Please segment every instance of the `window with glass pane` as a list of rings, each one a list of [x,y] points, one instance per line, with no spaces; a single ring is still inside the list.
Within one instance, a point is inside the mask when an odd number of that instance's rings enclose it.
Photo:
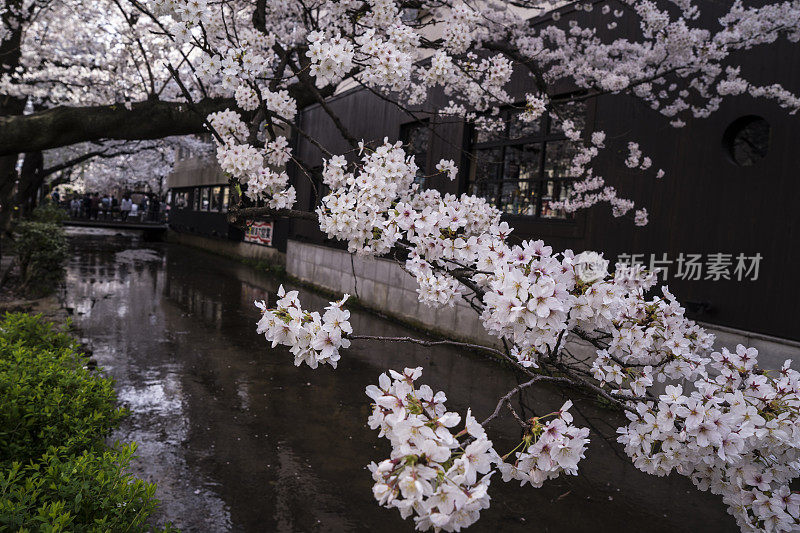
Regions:
[[[187,200],[188,192],[186,191],[179,191],[175,192],[172,198],[172,204],[175,209],[186,209],[188,206],[188,198]]]
[[[200,194],[201,188],[194,188],[192,193],[193,199],[193,210],[196,211],[200,210]]]
[[[211,188],[211,201],[210,210],[216,212],[220,210],[221,190],[221,186]]]
[[[229,207],[230,201],[230,190],[228,186],[222,187],[221,212],[227,212]]]
[[[201,190],[201,211],[208,211],[210,203],[209,193],[210,189],[207,187],[203,187]]]
[[[520,109],[508,109],[500,112],[504,128],[500,131],[487,132],[477,131],[473,137],[472,162],[468,190],[470,194],[481,196],[505,213],[551,219],[570,219],[573,215],[556,208],[552,204],[566,199],[576,176],[571,172],[572,160],[578,148],[577,144],[565,138],[561,126],[564,120],[571,120],[576,127],[582,129],[585,124],[585,105],[581,102],[573,102],[566,105],[556,106],[551,113],[534,122],[525,122],[519,119]]]
[[[428,171],[427,168],[428,150],[430,143],[431,133],[428,120],[414,122],[401,125],[400,134],[400,139],[404,146],[404,149],[407,155],[413,155],[415,158],[415,162],[418,167],[417,175],[415,179],[415,183],[419,183],[421,188],[424,184],[424,177]]]

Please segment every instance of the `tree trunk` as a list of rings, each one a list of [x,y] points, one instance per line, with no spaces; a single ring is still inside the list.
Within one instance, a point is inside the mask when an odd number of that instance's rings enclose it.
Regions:
[[[6,2],[0,25],[12,30],[0,44],[0,74],[12,73],[19,65],[21,54],[21,47],[22,37],[25,26],[21,20],[16,20],[16,13],[21,13],[21,2],[15,0]],[[13,212],[13,197],[17,176],[17,164],[20,151],[14,152],[13,151],[0,156],[0,240],[8,241],[6,237],[9,231]],[[22,115],[25,105],[25,100],[0,93],[0,116],[9,115]],[[4,251],[0,248],[0,258]]]
[[[0,234],[5,234],[9,229],[14,207],[13,198],[15,186],[17,178],[17,164],[19,153],[16,152],[0,156]],[[4,115],[21,115],[24,109],[25,101],[21,99],[0,95],[0,118]]]
[[[22,164],[16,198],[16,204],[19,208],[19,212],[20,216],[28,216],[36,206],[38,197],[38,192],[42,185],[44,180],[43,167],[43,157],[42,152],[34,152],[32,153],[26,153]]]

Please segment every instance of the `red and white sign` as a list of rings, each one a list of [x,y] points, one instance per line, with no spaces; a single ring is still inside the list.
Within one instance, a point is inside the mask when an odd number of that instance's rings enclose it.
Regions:
[[[266,246],[272,246],[273,222],[251,221],[247,221],[247,230],[244,237],[244,241]]]

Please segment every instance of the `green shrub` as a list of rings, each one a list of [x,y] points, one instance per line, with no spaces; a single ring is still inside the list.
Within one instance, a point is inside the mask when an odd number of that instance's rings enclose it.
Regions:
[[[41,315],[32,315],[24,313],[7,313],[0,319],[0,345],[20,343],[29,348],[48,351],[71,349],[78,351],[79,345],[71,335],[54,327],[53,323],[43,320]]]
[[[31,215],[31,219],[34,221],[61,225],[68,217],[66,210],[51,202],[45,202],[34,209]]]
[[[137,479],[127,472],[136,445],[119,446],[109,449],[103,442],[125,413],[117,407],[112,380],[85,368],[75,340],[38,316],[17,313],[5,315],[0,322],[0,469],[0,531],[80,532],[135,531],[151,530],[145,523],[157,504],[154,485]],[[172,531],[171,525],[163,531]]]
[[[63,266],[67,256],[67,242],[65,233],[62,227],[56,224],[44,222],[23,221],[17,225],[14,249],[20,266],[20,286],[25,290],[33,295],[42,295],[52,291],[56,287],[63,277]]]
[[[135,478],[126,472],[136,446],[130,445],[102,452],[86,452],[74,456],[61,449],[52,449],[37,463],[24,466],[18,462],[11,465],[10,469],[0,473],[0,530],[17,531],[21,529],[46,532],[77,531],[81,532],[132,531],[148,531],[146,520],[156,507],[155,485]]]
[[[6,315],[0,326],[0,403],[3,407],[0,411],[0,467],[7,466],[12,461],[29,461],[39,457],[53,445],[75,454],[102,446],[103,440],[118,423],[124,412],[116,407],[116,398],[112,381],[86,369],[83,358],[74,351],[74,343],[64,334],[60,334],[35,317],[26,318],[22,315]],[[40,345],[35,347],[37,333],[42,336]]]

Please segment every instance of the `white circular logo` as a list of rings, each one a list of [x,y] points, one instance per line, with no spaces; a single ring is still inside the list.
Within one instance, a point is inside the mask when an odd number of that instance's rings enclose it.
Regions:
[[[597,280],[602,279],[608,274],[608,267],[609,261],[604,259],[602,255],[595,252],[584,252],[575,257],[574,262],[574,270],[579,279],[585,283],[591,283]]]

